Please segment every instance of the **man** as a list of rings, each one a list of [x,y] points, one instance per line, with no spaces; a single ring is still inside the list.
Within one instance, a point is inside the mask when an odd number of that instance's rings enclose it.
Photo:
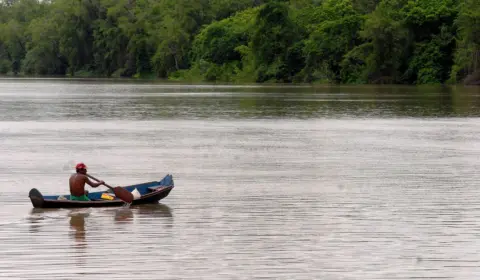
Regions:
[[[89,193],[85,189],[85,182],[92,187],[95,188],[103,184],[104,182],[103,180],[96,183],[91,181],[86,175],[87,171],[87,166],[83,163],[78,163],[76,166],[76,173],[71,175],[69,180],[70,190],[70,199],[78,201],[90,201],[87,195]]]

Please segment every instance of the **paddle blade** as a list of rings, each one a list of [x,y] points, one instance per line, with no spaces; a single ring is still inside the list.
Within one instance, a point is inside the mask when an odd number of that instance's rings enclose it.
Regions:
[[[116,187],[112,189],[114,190],[115,196],[124,201],[128,203],[132,203],[134,198],[132,194],[127,190],[123,188],[119,187]]]

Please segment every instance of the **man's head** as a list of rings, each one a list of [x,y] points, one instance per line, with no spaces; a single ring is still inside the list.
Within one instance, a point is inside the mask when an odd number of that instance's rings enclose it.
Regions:
[[[87,166],[83,163],[78,163],[76,166],[76,171],[77,173],[86,174],[87,172]]]

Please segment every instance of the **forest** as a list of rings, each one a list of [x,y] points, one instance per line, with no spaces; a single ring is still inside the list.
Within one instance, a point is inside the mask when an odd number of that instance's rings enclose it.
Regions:
[[[345,84],[476,84],[480,82],[480,6],[477,0],[203,0],[0,0],[0,75],[23,76],[110,77],[130,77],[195,82],[239,83],[322,83]]]

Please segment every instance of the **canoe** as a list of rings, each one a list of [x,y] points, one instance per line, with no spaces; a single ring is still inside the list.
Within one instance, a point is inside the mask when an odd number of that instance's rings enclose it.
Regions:
[[[42,195],[38,189],[32,188],[28,194],[34,208],[74,208],[97,207],[107,207],[122,206],[126,204],[124,201],[114,197],[115,195],[109,190],[107,191],[91,192],[87,195],[92,201],[72,201],[69,194],[59,195]],[[174,187],[174,182],[171,174],[167,174],[161,181],[154,181],[138,184],[122,187],[131,192],[135,192],[135,188],[140,194],[132,203],[131,205],[147,204],[158,203],[158,201],[168,196],[171,191]]]

